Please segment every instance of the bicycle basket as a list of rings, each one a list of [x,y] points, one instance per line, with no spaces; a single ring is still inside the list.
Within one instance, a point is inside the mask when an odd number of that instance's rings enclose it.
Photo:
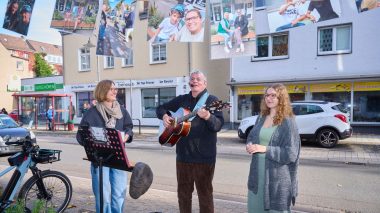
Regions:
[[[60,161],[60,153],[63,151],[59,150],[45,149],[40,149],[35,155],[33,160],[38,163],[43,164],[50,163],[58,161]]]

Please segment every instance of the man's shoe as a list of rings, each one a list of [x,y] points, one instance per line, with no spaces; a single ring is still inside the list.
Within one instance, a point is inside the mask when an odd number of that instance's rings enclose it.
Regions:
[[[231,52],[230,51],[226,45],[224,48],[224,51],[227,53]]]

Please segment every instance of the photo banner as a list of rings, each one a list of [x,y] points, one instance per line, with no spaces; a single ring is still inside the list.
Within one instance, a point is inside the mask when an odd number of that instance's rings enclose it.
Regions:
[[[256,55],[256,40],[254,12],[254,0],[226,0],[220,1],[214,0],[210,0],[210,6],[209,4],[210,12],[210,59],[220,59],[241,56],[249,56]]]
[[[150,43],[164,43],[176,41],[177,42],[203,42],[204,38],[204,22],[206,15],[206,0],[149,0],[147,38]]]
[[[100,55],[118,57],[125,58],[128,65],[133,59],[133,50],[132,43],[133,33],[135,18],[135,0],[104,0],[101,6],[101,13],[97,21],[99,25],[98,35],[97,48],[96,54]]]
[[[27,36],[29,30],[29,26],[31,21],[31,17],[32,17],[35,0],[9,0],[7,4],[6,9],[5,15],[4,17],[3,28],[23,35]]]
[[[303,26],[336,18],[339,18],[341,15],[341,11],[340,0],[279,0],[275,1],[268,1],[267,10],[269,26],[271,33],[278,32],[291,29],[291,28]]]
[[[95,27],[96,18],[99,11],[99,0],[56,0],[54,11],[51,23],[51,28],[57,29],[64,32],[82,34],[82,35],[91,36]]]
[[[359,13],[360,13],[375,9],[380,8],[380,0],[354,0],[357,7]]]

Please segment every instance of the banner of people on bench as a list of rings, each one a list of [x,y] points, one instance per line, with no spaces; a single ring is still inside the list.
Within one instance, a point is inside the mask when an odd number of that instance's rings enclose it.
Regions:
[[[216,59],[228,58],[240,56],[253,56],[257,55],[256,34],[256,27],[261,23],[255,23],[255,0],[211,0],[207,2],[203,0],[149,0],[148,8],[143,8],[148,14],[147,40],[151,43],[182,42],[203,42],[206,20],[209,19],[210,41],[210,59]],[[129,59],[133,57],[133,49],[132,44],[135,14],[136,0],[56,0],[50,27],[68,33],[75,33],[87,36],[95,35],[97,37],[96,54],[101,55],[125,58]],[[264,4],[268,19],[269,29],[271,33],[333,19],[340,17],[342,13],[341,0],[266,0]],[[9,0],[2,4],[6,5],[2,28],[27,36],[35,2],[43,0]],[[342,2],[356,8],[359,13],[380,7],[380,0],[351,0]],[[206,4],[210,10],[206,14]]]

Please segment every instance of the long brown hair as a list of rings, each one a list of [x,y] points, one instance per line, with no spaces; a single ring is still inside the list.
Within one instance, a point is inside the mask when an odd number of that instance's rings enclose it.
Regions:
[[[289,95],[286,88],[283,84],[277,83],[275,83],[266,89],[262,99],[261,102],[260,108],[261,110],[260,114],[264,116],[266,116],[270,114],[270,110],[267,106],[265,102],[265,95],[270,88],[274,89],[277,93],[278,103],[276,115],[273,120],[274,125],[278,125],[281,124],[285,117],[293,117],[294,115],[292,109]]]

